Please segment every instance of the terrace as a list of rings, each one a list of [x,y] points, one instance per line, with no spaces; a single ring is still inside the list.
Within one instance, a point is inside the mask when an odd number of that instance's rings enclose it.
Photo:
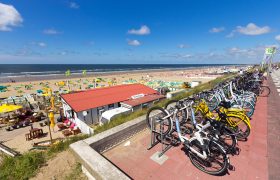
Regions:
[[[193,166],[185,153],[182,149],[182,145],[173,147],[158,159],[158,154],[161,150],[161,145],[159,144],[150,150],[147,150],[150,142],[150,131],[146,128],[145,117],[143,116],[136,119],[84,140],[75,143],[70,146],[88,173],[97,179],[153,179],[157,178],[164,179],[217,179],[216,176],[211,176],[200,171]],[[241,150],[239,155],[234,155],[230,156],[231,164],[234,168],[224,175],[218,178],[229,179],[268,179],[267,137],[267,98],[263,97],[258,100],[256,107],[256,111],[252,119],[252,132],[247,142],[239,142],[238,146]]]

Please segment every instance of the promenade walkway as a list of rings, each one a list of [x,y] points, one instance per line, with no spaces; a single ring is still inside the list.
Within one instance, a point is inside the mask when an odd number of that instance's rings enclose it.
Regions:
[[[251,121],[252,130],[247,142],[238,142],[238,146],[241,150],[239,155],[230,156],[230,162],[235,168],[222,176],[212,176],[204,173],[194,167],[187,156],[182,149],[182,145],[172,148],[166,152],[161,162],[154,161],[153,158],[157,152],[161,150],[161,146],[159,145],[150,150],[147,149],[150,139],[150,131],[146,130],[136,135],[127,141],[108,151],[102,154],[125,173],[133,179],[185,179],[203,179],[214,180],[218,179],[241,180],[259,179],[264,180],[268,179],[269,176],[268,163],[267,129],[268,121],[267,113],[268,109],[268,97],[259,97],[257,102],[256,109]],[[273,172],[277,173],[277,169]]]
[[[274,70],[271,74],[271,77],[269,77],[269,86],[271,90],[270,96],[268,98],[268,159],[269,179],[271,180],[275,180],[280,178],[280,68],[278,71]]]

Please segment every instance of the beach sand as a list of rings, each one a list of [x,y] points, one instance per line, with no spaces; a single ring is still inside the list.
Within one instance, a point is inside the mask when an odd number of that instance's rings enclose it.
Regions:
[[[203,68],[180,70],[160,70],[142,71],[120,72],[97,74],[92,74],[84,76],[71,76],[67,77],[63,76],[55,77],[48,76],[44,77],[30,77],[15,79],[17,81],[14,83],[9,82],[1,83],[0,85],[4,86],[8,86],[8,91],[4,92],[0,92],[0,98],[5,98],[11,96],[20,96],[24,94],[32,94],[37,92],[37,90],[42,89],[47,86],[53,90],[51,91],[68,90],[85,90],[89,86],[95,86],[94,79],[97,78],[102,78],[105,82],[98,82],[98,87],[102,87],[109,86],[110,82],[114,82],[113,85],[123,84],[124,81],[128,81],[130,80],[136,83],[145,83],[151,81],[155,81],[159,80],[171,82],[172,81],[188,82],[195,81],[200,81],[203,83],[214,79],[220,75],[210,75],[207,73],[213,73],[221,69],[221,67],[212,67],[210,68]],[[65,82],[65,86],[58,86],[57,83],[63,81]],[[25,86],[33,86],[30,88]]]
[[[41,127],[39,126],[39,122],[35,122],[37,123],[33,123],[33,127],[36,128],[41,128],[43,131],[45,135],[44,137],[38,138],[31,140],[27,141],[24,134],[29,133],[30,127],[31,126],[23,127],[25,128],[16,129],[12,131],[5,131],[5,129],[4,128],[0,129],[0,138],[2,142],[3,140],[3,144],[21,153],[27,152],[28,150],[32,148],[33,143],[37,143],[43,141],[50,140],[49,130],[48,126]],[[54,139],[59,138],[64,138],[64,136],[61,131],[59,131],[57,126],[55,126],[54,129],[51,129],[52,138]]]

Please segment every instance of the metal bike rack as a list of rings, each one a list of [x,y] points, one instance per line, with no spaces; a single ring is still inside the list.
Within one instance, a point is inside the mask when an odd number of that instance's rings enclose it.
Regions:
[[[172,134],[173,130],[170,134],[165,135],[163,134],[164,128],[164,121],[161,119],[156,119],[152,118],[150,119],[151,129],[151,138],[150,145],[148,148],[148,150],[152,149],[155,146],[160,143],[161,145],[161,151],[158,155],[158,157],[160,157],[171,148],[173,143],[177,143],[178,142]],[[158,123],[160,126],[160,132],[157,132],[155,128]],[[169,139],[171,143],[170,144],[166,144],[163,142],[168,139]]]

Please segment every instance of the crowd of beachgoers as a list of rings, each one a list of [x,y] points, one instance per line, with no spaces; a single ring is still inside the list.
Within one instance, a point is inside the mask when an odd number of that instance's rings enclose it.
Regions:
[[[77,91],[89,89],[123,84],[138,83],[144,84],[153,88],[169,85],[178,87],[184,82],[198,81],[202,83],[214,79],[219,76],[218,72],[222,72],[222,67],[212,67],[210,68],[187,69],[185,70],[174,70],[170,71],[164,70],[159,71],[125,72],[118,72],[102,74],[94,74],[83,76],[69,76],[67,77],[59,76],[59,78],[50,76],[46,79],[42,80],[42,77],[32,77],[32,79],[29,77],[19,79],[15,78],[6,81],[9,81],[0,84],[3,88],[0,93],[0,98],[4,98],[12,96],[20,96],[26,94],[35,94],[39,92],[45,88],[50,88],[54,91],[59,91],[57,92],[63,93],[71,91]]]

